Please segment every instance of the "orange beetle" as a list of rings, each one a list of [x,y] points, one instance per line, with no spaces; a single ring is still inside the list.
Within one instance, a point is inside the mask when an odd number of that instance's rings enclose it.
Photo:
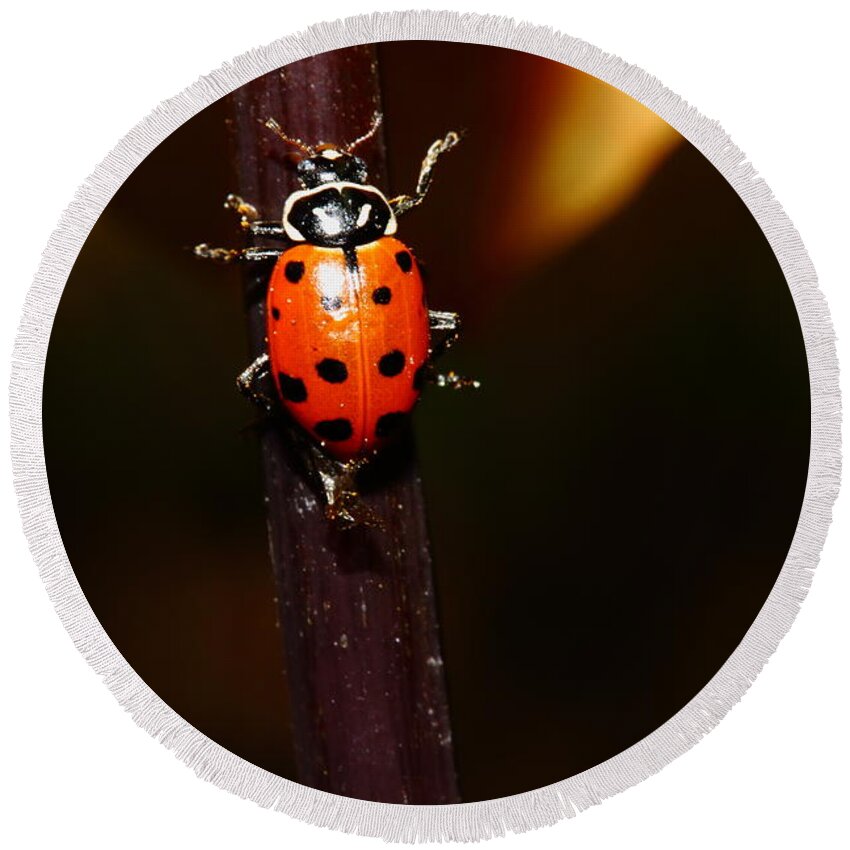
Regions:
[[[257,386],[261,378],[270,373],[283,407],[329,459],[320,470],[331,517],[349,525],[364,520],[353,483],[354,473],[404,426],[427,378],[444,387],[478,386],[477,382],[454,375],[430,375],[429,360],[457,337],[459,325],[457,314],[428,310],[418,265],[410,249],[396,238],[397,216],[422,202],[429,188],[436,159],[460,141],[453,131],[431,146],[423,161],[415,193],[388,200],[381,191],[367,182],[366,163],[352,151],[376,133],[382,117],[376,114],[369,131],[347,147],[325,144],[313,148],[286,135],[272,118],[266,123],[282,140],[303,152],[296,171],[302,188],[285,198],[282,222],[259,221],[255,207],[232,195],[225,204],[241,214],[243,225],[251,234],[288,241],[293,246],[283,250],[250,248],[239,251],[196,246],[196,255],[225,260],[276,260],[266,298],[267,350],[237,378],[241,390],[269,409],[273,406]],[[432,329],[443,335],[436,350],[431,344]]]
[[[269,365],[281,399],[294,420],[339,461],[351,461],[375,451],[401,427],[418,398],[429,347],[429,321],[420,273],[410,251],[394,237],[384,236],[348,251],[312,244],[290,248],[279,259],[272,274],[267,297],[267,326]]]

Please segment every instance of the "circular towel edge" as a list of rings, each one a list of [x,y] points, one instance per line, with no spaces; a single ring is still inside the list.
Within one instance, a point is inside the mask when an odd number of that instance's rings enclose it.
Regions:
[[[810,586],[831,519],[841,471],[839,378],[834,329],[810,259],[796,230],[768,187],[722,128],[641,69],[580,40],[545,27],[498,16],[425,10],[361,15],[315,25],[238,56],[157,107],[120,141],[78,190],[51,237],[26,300],[13,352],[10,388],[11,449],[14,480],[24,532],[50,598],[76,646],[134,720],[206,780],[234,794],[312,824],[397,842],[474,841],[554,824],[648,778],[699,741],[739,701],[789,629]],[[65,283],[86,237],[117,189],[154,147],[197,112],[255,77],[317,53],[367,43],[406,40],[436,40],[493,45],[537,55],[581,70],[628,94],[658,114],[706,156],[742,198],[763,231],[780,263],[799,315],[808,361],[811,398],[811,449],[806,490],[796,531],[782,570],[765,603],[737,649],[696,696],[661,727],[620,754],[584,772],[530,792],[487,801],[441,806],[406,806],[368,802],[315,790],[264,771],[215,743],[186,722],[154,693],[126,662],[102,628],[80,588],[64,550],[49,491],[42,439],[41,404],[45,361],[52,324]]]

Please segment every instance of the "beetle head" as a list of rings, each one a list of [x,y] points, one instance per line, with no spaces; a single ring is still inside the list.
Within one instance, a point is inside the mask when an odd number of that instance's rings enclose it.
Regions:
[[[330,145],[322,145],[317,150],[316,154],[300,161],[297,166],[297,174],[299,180],[305,188],[314,188],[325,183],[336,182],[346,182],[360,184],[365,184],[367,177],[366,163],[360,158],[347,151],[339,149]]]
[[[296,169],[298,178],[305,189],[315,188],[325,183],[342,182],[365,184],[367,179],[367,169],[364,160],[354,155],[354,150],[376,134],[382,122],[382,115],[376,111],[367,132],[348,144],[341,146],[325,143],[311,146],[296,138],[288,136],[274,119],[269,118],[264,125],[275,132],[282,141],[298,149],[301,155]]]

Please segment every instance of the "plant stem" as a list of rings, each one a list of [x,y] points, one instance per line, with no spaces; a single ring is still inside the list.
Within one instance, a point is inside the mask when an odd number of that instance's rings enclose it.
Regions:
[[[268,512],[268,531],[291,696],[298,780],[312,787],[347,796],[382,802],[428,804],[458,802],[458,797],[422,491],[410,440],[387,454],[370,474],[363,500],[381,517],[387,528],[340,530],[327,521],[317,484],[305,473],[298,449],[281,423],[271,423],[260,436]],[[329,140],[341,144],[364,134],[380,104],[377,61],[373,48],[365,46],[320,54],[259,78],[231,95],[236,192],[255,205],[264,219],[279,219],[285,196],[298,187],[285,147],[261,122],[273,116],[289,134],[310,143]],[[269,269],[246,269],[246,310],[252,359],[265,351],[264,291]],[[368,161],[371,181],[381,186],[386,172],[383,136],[379,133],[357,152]]]

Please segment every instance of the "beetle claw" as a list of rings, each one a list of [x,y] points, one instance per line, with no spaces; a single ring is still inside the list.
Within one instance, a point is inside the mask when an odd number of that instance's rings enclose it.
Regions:
[[[357,489],[354,477],[360,465],[354,464],[345,464],[340,472],[334,473],[321,469],[320,475],[326,498],[325,514],[327,518],[343,531],[361,526],[386,530],[383,520],[367,505],[363,502]]]

